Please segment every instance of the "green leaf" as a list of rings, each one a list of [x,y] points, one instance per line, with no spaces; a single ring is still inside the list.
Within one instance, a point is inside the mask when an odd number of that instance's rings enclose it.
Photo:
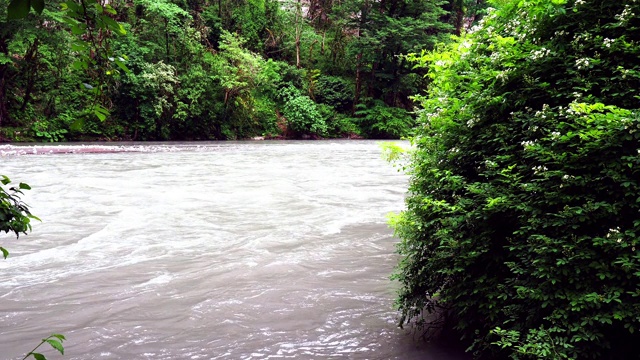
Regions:
[[[76,119],[70,126],[70,129],[73,131],[82,131],[84,125],[84,121],[82,118],[78,118],[80,119]]]
[[[87,62],[82,60],[76,60],[71,65],[74,70],[84,70],[88,69],[89,66]]]
[[[86,26],[83,24],[76,24],[72,26],[71,29],[72,34],[76,35],[80,35],[85,33]]]
[[[76,43],[71,45],[71,49],[74,51],[82,52],[86,50],[87,48],[86,44],[82,43],[80,44]]]
[[[10,183],[11,182],[9,178],[7,176],[3,175],[2,176],[2,180],[0,180],[0,182],[4,185],[6,185]]]
[[[107,29],[114,31],[121,35],[125,35],[126,31],[122,25],[113,19],[105,15],[101,15],[100,18]]]
[[[7,20],[24,18],[28,15],[30,8],[30,0],[12,0],[10,4],[8,5],[7,10]]]
[[[79,4],[72,0],[67,1],[63,2],[65,3],[61,3],[61,6],[62,10],[66,10],[78,14],[83,13],[83,9],[81,8]]]
[[[104,12],[114,15],[118,14],[117,13],[115,9],[112,8],[110,4],[106,4],[104,7]]]
[[[46,342],[50,344],[53,348],[57,350],[63,355],[64,355],[64,348],[61,342],[57,340],[53,339],[47,339]]]
[[[19,186],[20,189],[31,190],[31,188],[28,184],[24,183],[20,183]]]
[[[98,117],[100,121],[105,121],[107,117],[110,113],[109,110],[100,105],[95,105],[93,111],[94,114]]]
[[[114,63],[121,69],[126,73],[131,73],[130,69],[125,65],[123,61],[117,60],[115,60]]]
[[[66,337],[64,335],[60,334],[53,334],[50,336],[55,337],[61,340],[62,341],[66,340]]]
[[[5,259],[9,256],[9,253],[5,248],[1,247],[0,246],[0,251],[2,252],[4,260]]]
[[[45,4],[44,0],[31,0],[31,7],[39,14],[41,14],[44,9],[45,5]]]
[[[45,356],[39,353],[31,353],[36,360],[47,360]]]
[[[69,25],[70,26],[74,26],[78,24],[79,22],[76,20],[72,18],[68,17],[64,17],[60,20],[64,23]]]

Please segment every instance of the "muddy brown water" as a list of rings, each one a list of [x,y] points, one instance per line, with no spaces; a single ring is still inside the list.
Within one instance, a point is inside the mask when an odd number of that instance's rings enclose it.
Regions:
[[[408,178],[381,160],[379,143],[373,141],[320,141],[312,142],[265,142],[98,145],[0,147],[0,173],[33,186],[24,199],[43,221],[33,223],[33,233],[16,239],[2,234],[0,244],[12,251],[9,259],[0,262],[0,359],[20,359],[43,337],[53,332],[66,334],[64,358],[48,349],[43,352],[52,359],[421,359],[462,359],[459,354],[416,341],[410,332],[397,328],[393,302],[397,285],[388,279],[398,259],[394,252],[395,239],[385,223],[385,214],[402,210]]]

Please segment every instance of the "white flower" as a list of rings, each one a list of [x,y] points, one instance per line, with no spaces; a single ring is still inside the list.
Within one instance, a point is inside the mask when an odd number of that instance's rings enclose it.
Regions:
[[[620,231],[619,227],[615,227],[617,228],[613,228],[609,229],[609,231],[606,236],[608,238],[613,237],[611,236],[616,236]],[[618,242],[621,242],[621,239],[618,239]]]
[[[588,67],[590,63],[588,58],[583,58],[576,60],[576,65],[578,69],[586,68]]]
[[[537,174],[548,170],[549,169],[545,166],[540,165],[538,166],[532,167],[532,169],[534,172],[534,174]]]
[[[502,81],[503,85],[508,79],[508,73],[511,71],[508,69],[503,71],[502,71],[496,75],[496,78]]]
[[[537,50],[533,50],[532,49],[530,58],[533,60],[536,60],[544,57],[549,55],[550,54],[550,50],[543,47]]]
[[[626,23],[631,17],[635,16],[635,13],[632,12],[630,7],[629,5],[625,5],[625,8],[621,14],[619,14],[615,15],[615,18],[621,22],[619,23]]]
[[[604,38],[603,43],[606,46],[604,47],[610,48],[611,46],[615,41],[614,39]]]

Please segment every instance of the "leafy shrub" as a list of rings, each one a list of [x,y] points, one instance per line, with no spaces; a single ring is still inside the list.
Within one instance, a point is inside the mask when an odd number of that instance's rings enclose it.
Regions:
[[[332,112],[332,115],[326,120],[328,132],[331,137],[360,137],[361,131],[359,127],[354,123],[352,118],[344,114]],[[327,107],[331,109],[328,105],[320,104],[324,107]]]
[[[11,187],[5,190],[4,186],[10,185],[11,181],[6,175],[0,175],[0,232],[8,233],[13,232],[18,238],[21,233],[25,234],[31,230],[30,219],[39,219],[32,215],[27,205],[22,202],[20,196],[23,195],[23,190],[29,190],[30,186],[24,183],[20,183],[17,187]],[[0,247],[4,259],[6,259],[9,253],[4,247]]]
[[[351,109],[353,97],[353,85],[348,81],[341,77],[332,76],[328,76],[320,76],[317,80],[315,88],[315,99],[320,103],[326,104],[331,106],[337,110],[343,112]]]
[[[299,89],[305,87],[306,70],[302,69],[298,69],[294,66],[290,65],[285,62],[268,59],[261,68],[261,71],[257,78],[259,91],[264,95],[272,99],[277,99],[282,96],[281,92],[282,88],[292,86]]]
[[[312,99],[305,95],[301,95],[299,91],[291,85],[282,91],[281,100],[284,104],[282,108],[282,114],[287,120],[288,129],[297,136],[306,135],[317,135],[322,136],[327,133],[327,126],[323,117],[319,111],[315,103]]]
[[[68,130],[63,128],[53,128],[49,122],[43,121],[45,122],[36,122],[32,125],[31,129],[36,139],[41,141],[52,142],[59,142],[65,140],[65,136],[68,132]]]
[[[275,111],[276,107],[275,101],[269,98],[265,97],[257,97],[255,101],[255,113],[254,111],[255,121],[262,125],[262,135],[269,137],[281,135],[281,131],[277,125],[277,116]]]
[[[374,100],[373,101],[365,102],[357,105],[357,111],[354,113],[359,117],[353,120],[359,125],[363,134],[369,138],[396,139],[410,135],[414,125],[415,121],[407,111],[401,108],[387,106],[382,100]]]
[[[162,62],[152,64],[143,62],[139,73],[131,72],[125,76],[119,93],[122,99],[121,118],[126,119],[133,138],[139,137],[146,140],[165,140],[169,138],[170,127],[176,107],[175,97],[179,82],[175,68]]]
[[[634,341],[640,328],[640,149],[640,111],[635,93],[640,86],[640,17],[640,3],[632,1],[577,0],[573,1],[508,1],[503,9],[488,16],[480,29],[439,52],[420,55],[416,59],[429,67],[432,83],[428,97],[422,99],[424,110],[415,143],[417,148],[411,166],[412,177],[406,211],[394,220],[396,232],[402,240],[397,249],[403,256],[395,276],[402,284],[397,303],[402,313],[402,324],[428,325],[424,312],[445,315],[450,325],[469,342],[476,357],[524,359],[534,358],[609,359],[638,359]]]

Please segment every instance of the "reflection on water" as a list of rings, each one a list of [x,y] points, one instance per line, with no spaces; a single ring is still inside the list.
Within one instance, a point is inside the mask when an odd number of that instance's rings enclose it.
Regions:
[[[0,263],[0,349],[5,358],[21,358],[43,337],[54,331],[67,335],[65,359],[288,359],[453,359],[457,357],[415,341],[410,334],[395,327],[397,313],[392,309],[396,286],[388,278],[397,260],[391,231],[385,226],[385,213],[402,210],[407,178],[382,161],[377,143],[369,141],[199,143],[136,145],[39,147],[0,147],[1,173],[34,187],[24,198],[43,223],[35,223],[33,233],[18,240],[3,235],[2,244],[13,253],[9,259]]]

